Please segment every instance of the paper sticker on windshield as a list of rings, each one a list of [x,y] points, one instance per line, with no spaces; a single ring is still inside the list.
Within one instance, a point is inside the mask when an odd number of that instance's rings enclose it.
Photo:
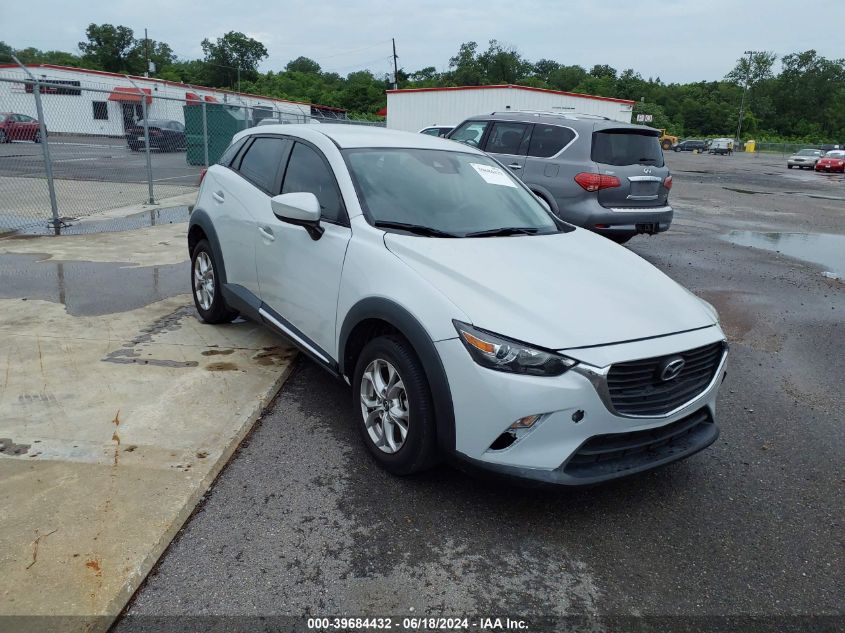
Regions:
[[[497,167],[482,164],[470,163],[470,164],[476,171],[488,184],[501,185],[516,188],[517,186],[509,176],[501,169]]]

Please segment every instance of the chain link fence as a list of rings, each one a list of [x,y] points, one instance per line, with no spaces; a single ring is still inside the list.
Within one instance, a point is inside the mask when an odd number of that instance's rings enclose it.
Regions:
[[[155,209],[182,207],[192,202],[191,196],[197,189],[201,170],[217,161],[237,131],[269,123],[348,123],[383,126],[380,122],[350,121],[342,114],[329,111],[314,112],[307,104],[284,103],[271,107],[218,102],[214,97],[185,92],[185,98],[161,95],[127,77],[124,87],[35,78],[22,68],[21,73],[5,72],[0,78],[0,233],[42,226],[58,234],[76,220],[94,214],[123,216],[129,208],[155,204]]]

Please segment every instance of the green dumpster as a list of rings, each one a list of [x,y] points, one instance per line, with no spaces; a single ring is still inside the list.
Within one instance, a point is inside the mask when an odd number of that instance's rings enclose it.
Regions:
[[[210,165],[216,163],[230,143],[234,134],[251,126],[252,122],[249,117],[246,109],[218,103],[205,103],[206,117],[206,126],[208,133],[208,160]],[[186,160],[189,165],[205,165],[205,151],[203,119],[203,106],[199,103],[183,106],[187,145]]]

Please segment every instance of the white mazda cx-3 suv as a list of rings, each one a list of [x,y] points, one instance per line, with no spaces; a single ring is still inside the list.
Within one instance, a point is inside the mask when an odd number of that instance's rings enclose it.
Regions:
[[[414,473],[447,457],[466,467],[546,484],[590,484],[653,468],[692,455],[716,440],[715,399],[726,369],[727,347],[714,309],[633,253],[594,234],[561,222],[517,179],[492,158],[468,146],[425,135],[346,125],[270,125],[237,134],[219,162],[206,172],[188,228],[193,295],[202,320],[222,324],[240,315],[262,322],[291,341],[316,362],[351,385],[354,414],[364,443],[383,467],[396,474]]]

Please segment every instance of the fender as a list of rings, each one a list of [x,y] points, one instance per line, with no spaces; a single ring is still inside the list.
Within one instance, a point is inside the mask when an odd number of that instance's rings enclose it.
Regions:
[[[213,252],[214,257],[217,267],[218,278],[224,285],[227,280],[223,258],[219,240],[212,220],[208,213],[203,209],[195,207],[191,213],[189,219],[188,236],[194,226],[199,226],[204,232]],[[189,249],[189,258],[192,254],[189,240],[188,251]]]
[[[543,187],[532,184],[529,188],[539,197],[546,201],[549,205],[553,213],[559,217],[559,206],[553,194]]]
[[[355,368],[346,366],[347,360],[346,348],[349,337],[356,325],[367,319],[380,319],[392,325],[410,342],[421,362],[429,384],[434,405],[438,446],[447,453],[455,453],[455,422],[452,398],[447,376],[440,357],[433,342],[427,332],[415,317],[403,307],[388,299],[377,297],[362,299],[352,307],[347,314],[340,329],[339,346],[339,370],[341,375],[348,376]]]

